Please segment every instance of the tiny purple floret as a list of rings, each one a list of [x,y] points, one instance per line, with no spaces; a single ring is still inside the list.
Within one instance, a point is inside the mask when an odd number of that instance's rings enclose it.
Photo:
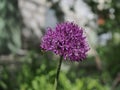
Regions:
[[[66,22],[58,24],[57,25],[54,29],[50,28],[47,28],[47,30],[46,34],[42,37],[41,48],[47,51],[51,51],[54,52],[54,53],[64,57],[65,60],[68,59],[72,61],[81,61],[86,58],[87,53],[89,49],[90,49],[88,44],[86,40],[86,38],[84,34],[83,29],[76,24],[72,22]]]

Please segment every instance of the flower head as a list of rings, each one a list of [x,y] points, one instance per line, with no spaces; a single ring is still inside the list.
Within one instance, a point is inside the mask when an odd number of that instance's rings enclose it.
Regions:
[[[86,58],[86,54],[89,49],[89,46],[87,42],[86,43],[86,38],[83,32],[83,29],[76,24],[72,22],[63,22],[65,23],[58,24],[54,29],[50,28],[48,28],[46,34],[42,37],[41,48],[42,48],[47,51],[52,51],[57,54],[64,57],[65,60],[67,58],[73,61],[80,61]]]

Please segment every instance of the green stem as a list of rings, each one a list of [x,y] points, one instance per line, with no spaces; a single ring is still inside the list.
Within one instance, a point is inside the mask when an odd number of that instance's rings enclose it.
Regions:
[[[55,90],[57,90],[58,83],[60,71],[62,62],[62,57],[61,55],[59,62],[57,69],[57,71],[55,79]]]

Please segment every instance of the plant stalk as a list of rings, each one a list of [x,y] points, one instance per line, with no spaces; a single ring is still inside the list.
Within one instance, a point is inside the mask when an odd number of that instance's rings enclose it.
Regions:
[[[55,79],[55,90],[57,90],[59,78],[60,71],[62,62],[63,57],[61,56],[58,64],[57,71]]]

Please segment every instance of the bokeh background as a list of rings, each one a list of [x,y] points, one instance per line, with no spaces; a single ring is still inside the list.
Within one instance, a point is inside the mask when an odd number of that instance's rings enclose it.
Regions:
[[[79,25],[85,28],[85,31],[91,48],[88,54],[87,59],[82,62],[77,63],[68,61],[63,61],[62,65],[62,69],[60,74],[60,78],[58,90],[120,90],[120,0],[0,0],[0,90],[53,90],[54,80],[56,72],[57,63],[58,63],[59,56],[56,55],[50,52],[42,52],[40,48],[40,43],[42,35],[44,35],[47,27],[54,27],[58,23],[66,21],[73,21]]]

